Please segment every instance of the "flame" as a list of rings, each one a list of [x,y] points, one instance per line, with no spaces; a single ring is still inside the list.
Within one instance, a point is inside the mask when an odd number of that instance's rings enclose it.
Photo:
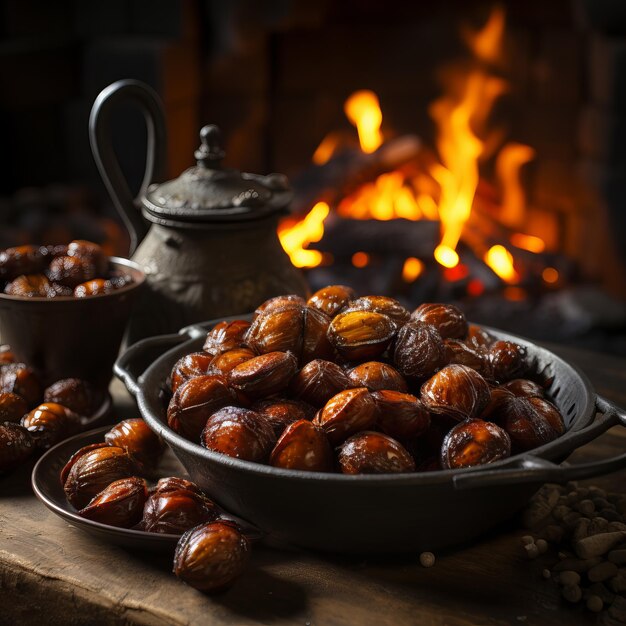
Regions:
[[[558,282],[559,278],[559,272],[553,267],[546,267],[542,273],[542,277],[545,282],[549,284],[554,284]]]
[[[383,139],[380,130],[382,122],[382,113],[377,95],[373,92],[368,90],[363,90],[353,93],[346,101],[344,107],[345,114],[352,123],[356,126],[359,138],[361,149],[364,153],[373,153],[382,143]]]
[[[322,140],[316,149],[312,157],[312,161],[317,165],[323,165],[328,162],[335,152],[339,144],[339,134],[331,132]]]
[[[326,202],[318,202],[311,210],[304,219],[294,224],[289,225],[284,222],[279,225],[278,234],[281,244],[295,266],[300,268],[318,266],[322,261],[323,257],[321,252],[314,250],[305,249],[311,243],[320,241],[324,233],[324,221],[329,214],[330,208]]]
[[[510,226],[517,227],[523,222],[525,206],[525,194],[520,180],[519,173],[522,166],[534,158],[535,152],[531,147],[517,143],[510,143],[501,149],[496,160],[495,169],[503,189],[502,198],[502,209],[500,215],[502,222]]]
[[[519,233],[513,233],[510,238],[511,243],[516,247],[535,253],[540,253],[544,251],[546,246],[544,241],[540,237]]]
[[[370,258],[368,254],[364,252],[360,251],[353,254],[351,259],[353,266],[357,268],[361,268],[365,267],[369,264]]]
[[[493,63],[498,61],[500,57],[506,22],[504,9],[500,6],[495,6],[492,10],[490,15],[484,27],[480,30],[476,32],[466,32],[465,37],[468,46],[476,58],[488,63]]]
[[[415,257],[410,257],[405,260],[402,271],[402,277],[405,282],[409,283],[413,282],[420,276],[424,269],[424,263],[419,259]]]
[[[494,245],[486,252],[484,259],[487,264],[501,279],[510,284],[516,284],[519,280],[519,276],[514,267],[513,262],[513,257],[509,251],[502,245]]]

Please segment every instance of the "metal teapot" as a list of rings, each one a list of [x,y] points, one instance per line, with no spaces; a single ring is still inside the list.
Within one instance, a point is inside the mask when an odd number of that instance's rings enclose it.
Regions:
[[[195,153],[197,165],[186,170],[180,177],[161,184],[152,183],[153,175],[161,169],[165,147],[165,123],[162,105],[155,91],[137,80],[121,80],[105,88],[95,100],[90,116],[89,129],[92,151],[101,176],[130,233],[132,258],[146,271],[147,288],[132,318],[127,341],[131,343],[145,336],[173,332],[186,325],[213,318],[250,312],[267,298],[284,293],[306,294],[307,286],[302,274],[292,264],[280,244],[276,232],[279,215],[286,211],[292,197],[286,177],[277,173],[264,176],[222,168],[224,153],[219,144],[219,129],[215,126],[205,126],[200,133],[201,145]],[[110,130],[110,114],[119,101],[133,100],[144,112],[148,133],[146,171],[138,197],[133,199],[113,149]]]

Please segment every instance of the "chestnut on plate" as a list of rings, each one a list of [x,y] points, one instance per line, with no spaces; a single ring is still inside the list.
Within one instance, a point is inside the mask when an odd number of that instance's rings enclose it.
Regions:
[[[433,303],[425,303],[416,308],[411,315],[411,319],[429,324],[435,327],[443,339],[452,338],[462,339],[466,337],[468,330],[468,324],[464,314],[459,308],[451,304]]]
[[[427,430],[430,424],[430,415],[420,400],[413,395],[391,390],[381,390],[372,393],[377,409],[377,425],[383,432],[396,439],[409,439],[420,435]]]
[[[373,358],[382,354],[387,348],[395,335],[396,325],[387,315],[370,311],[357,310],[340,313],[333,318],[328,329],[328,337],[330,342],[340,355],[346,359],[352,361]]]
[[[352,386],[351,381],[341,367],[331,361],[316,359],[304,365],[291,381],[290,390],[296,398],[300,399],[317,408],[321,407],[334,395]]]
[[[28,406],[23,397],[11,392],[0,392],[0,423],[7,422],[17,423],[20,421],[24,414],[28,412]]]
[[[447,357],[447,351],[440,335],[434,327],[424,322],[412,320],[404,325],[398,332],[393,353],[393,362],[400,373],[409,378],[420,379],[428,377],[445,365]]]
[[[348,377],[353,387],[366,387],[369,391],[390,390],[404,392],[408,391],[406,380],[395,368],[388,364],[378,361],[369,361],[356,366],[348,371]]]
[[[97,409],[102,395],[92,384],[87,381],[76,378],[68,378],[57,381],[44,390],[44,402],[53,402],[64,406],[79,415],[86,416],[92,415]]]
[[[275,443],[276,439],[272,426],[262,415],[252,410],[230,406],[222,409],[210,416],[202,433],[201,440],[202,445],[207,449],[233,457],[249,461],[260,462],[266,461]]]
[[[253,358],[237,366],[228,373],[228,381],[231,387],[245,396],[252,399],[258,399],[278,393],[287,388],[298,368],[297,358],[291,353],[275,351],[263,354]]]
[[[73,293],[74,297],[78,298],[82,298],[109,293],[115,290],[114,284],[109,280],[102,278],[94,278],[94,279],[81,283],[74,288]]]
[[[39,447],[43,449],[47,449],[73,434],[79,431],[80,425],[79,417],[74,413],[65,407],[56,403],[49,402],[42,404],[23,416],[21,423],[33,436]]]
[[[330,285],[320,289],[311,296],[307,302],[307,304],[319,310],[332,318],[342,310],[349,302],[357,297],[356,291],[350,287],[343,285]]]
[[[0,425],[0,473],[11,470],[27,460],[35,450],[35,444],[31,434],[24,428],[18,424],[7,422]]]
[[[359,431],[371,429],[375,425],[377,410],[373,397],[365,387],[343,390],[331,398],[319,412],[314,421],[322,428],[333,445],[338,445],[351,435]]]
[[[251,324],[245,320],[235,320],[233,321],[223,321],[217,324],[213,329],[208,332],[203,348],[204,351],[214,356],[233,349],[247,347],[245,337]]]
[[[147,471],[153,471],[158,464],[165,450],[165,444],[148,426],[142,418],[134,418],[121,421],[111,428],[104,436],[105,443],[122,448],[143,468]]]
[[[507,341],[497,341],[489,347],[489,358],[492,375],[495,380],[501,383],[509,381],[516,378],[522,378],[528,369],[528,365],[526,359],[526,350],[522,345]]]
[[[458,424],[451,429],[444,439],[441,450],[441,464],[446,469],[455,469],[487,464],[509,457],[511,452],[511,441],[506,431],[494,423],[477,419],[470,419]]]
[[[142,518],[144,506],[148,496],[148,490],[144,478],[130,477],[114,481],[93,498],[86,507],[78,511],[78,515],[87,519],[112,526],[126,528],[130,528],[138,523]]]
[[[263,416],[273,429],[276,436],[280,436],[288,425],[301,420],[312,420],[315,413],[315,408],[309,404],[299,400],[274,397],[260,401],[254,404],[252,409]]]
[[[333,468],[333,453],[327,437],[323,430],[308,420],[303,419],[289,425],[280,437],[270,455],[270,465],[282,468],[318,472],[330,472]]]
[[[184,534],[179,541],[175,552],[173,572],[179,578],[191,586],[203,592],[217,592],[229,587],[243,572],[249,559],[250,547],[249,542],[234,524],[226,522],[214,522],[193,528]]]
[[[211,365],[214,358],[208,353],[204,351],[187,354],[177,361],[172,369],[170,376],[170,386],[173,393],[183,384],[189,380],[196,377],[204,376],[210,373]]]
[[[339,450],[338,461],[342,474],[379,474],[411,472],[416,470],[414,460],[407,450],[396,440],[382,433],[369,431],[364,431],[354,435],[342,444]]]
[[[490,389],[484,378],[477,372],[471,368],[463,365],[448,365],[441,370],[422,385],[421,392],[421,399],[427,409],[434,413],[446,416],[456,421],[477,417],[488,404],[490,397]]]

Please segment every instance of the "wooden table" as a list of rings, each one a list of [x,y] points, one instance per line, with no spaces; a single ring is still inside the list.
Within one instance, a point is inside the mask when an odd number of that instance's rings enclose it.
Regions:
[[[541,562],[527,560],[521,553],[519,538],[524,533],[515,519],[472,545],[439,555],[433,569],[421,568],[414,553],[401,559],[366,560],[256,547],[250,569],[232,589],[217,597],[208,597],[174,579],[168,557],[135,553],[102,543],[72,527],[47,510],[30,492],[27,470],[0,481],[0,624],[207,624],[394,625],[452,626],[521,624],[542,626],[592,624],[595,618],[581,607],[568,607],[561,601],[555,584],[541,578]],[[587,372],[598,392],[626,408],[626,360],[562,348],[554,349]],[[571,457],[573,462],[617,454],[626,447],[626,435],[617,427]],[[137,415],[130,399],[117,382],[113,387],[119,418]],[[624,471],[593,482],[611,491],[626,491]],[[459,524],[464,514],[459,510]]]

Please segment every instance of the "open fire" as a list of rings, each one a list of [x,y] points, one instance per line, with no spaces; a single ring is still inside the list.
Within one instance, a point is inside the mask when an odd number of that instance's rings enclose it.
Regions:
[[[558,257],[541,232],[529,232],[525,225],[527,208],[521,177],[522,167],[536,156],[532,147],[513,142],[505,143],[505,132],[490,127],[489,118],[495,103],[509,88],[503,76],[505,16],[501,7],[495,7],[481,30],[462,32],[472,57],[442,71],[444,94],[430,105],[429,113],[437,128],[436,152],[425,147],[414,137],[395,137],[383,128],[383,115],[377,95],[367,89],[353,94],[345,101],[344,113],[357,130],[358,148],[355,139],[333,131],[323,139],[314,153],[312,171],[334,168],[346,174],[334,191],[320,187],[318,195],[301,216],[284,218],[277,232],[294,265],[303,268],[333,266],[335,256],[325,241],[330,227],[352,229],[355,221],[382,223],[396,221],[421,242],[414,251],[399,247],[405,254],[399,269],[400,281],[411,284],[433,266],[448,283],[462,281],[466,295],[477,296],[488,290],[505,288],[505,295],[511,299],[523,297],[529,284],[550,288],[564,280],[558,268]],[[351,249],[350,262],[355,269],[370,266],[374,250]],[[493,183],[480,176],[482,166],[494,172]],[[346,158],[365,165],[345,168]],[[345,235],[343,247],[355,245],[350,236]],[[388,240],[389,250],[394,250],[394,240]],[[385,230],[390,239],[396,230]]]

